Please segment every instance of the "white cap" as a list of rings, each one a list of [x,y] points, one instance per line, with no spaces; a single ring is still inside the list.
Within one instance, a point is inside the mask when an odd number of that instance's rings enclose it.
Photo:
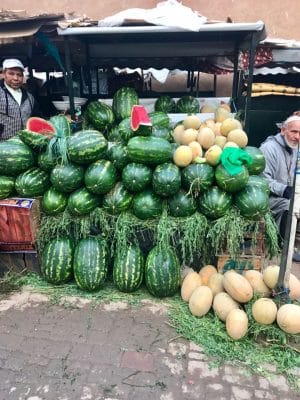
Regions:
[[[289,117],[283,122],[283,124],[281,125],[285,126],[291,122],[298,121],[300,121],[300,116],[296,115],[293,115]]]
[[[25,68],[21,61],[17,59],[7,59],[3,61],[3,65],[2,66],[3,70],[11,68],[19,68],[23,70],[24,72]]]

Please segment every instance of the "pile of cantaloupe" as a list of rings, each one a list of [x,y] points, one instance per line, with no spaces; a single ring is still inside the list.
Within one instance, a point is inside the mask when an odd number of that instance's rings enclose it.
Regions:
[[[205,162],[215,167],[219,162],[224,147],[238,147],[242,148],[248,145],[248,136],[244,131],[239,120],[235,119],[230,112],[226,103],[224,105],[219,107],[215,111],[215,118],[206,120],[202,122],[198,116],[194,114],[188,116],[179,124],[173,129],[173,139],[179,145],[175,151],[173,156],[173,160],[176,165],[180,167],[185,167],[194,162]]]
[[[242,307],[252,299],[255,292],[259,297],[252,305],[252,315],[255,321],[264,325],[272,324],[276,321],[277,325],[286,333],[295,334],[300,334],[300,305],[294,304],[287,304],[283,305],[278,309],[276,303],[270,298],[272,291],[276,286],[278,280],[279,270],[279,266],[269,266],[262,272],[255,270],[249,270],[245,271],[241,274],[231,269],[223,274],[218,272],[215,266],[211,265],[207,265],[200,269],[199,273],[191,269],[186,270],[182,278],[181,287],[181,296],[184,301],[188,303],[190,312],[195,316],[200,317],[204,316],[212,308],[217,317],[225,323],[227,333],[232,339],[237,340],[246,335],[248,328],[248,316]],[[289,296],[292,301],[296,300],[300,300],[300,281],[294,274],[290,274],[289,285]]]

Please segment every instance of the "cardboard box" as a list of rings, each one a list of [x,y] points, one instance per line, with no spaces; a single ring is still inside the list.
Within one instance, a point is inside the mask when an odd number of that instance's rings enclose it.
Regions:
[[[38,199],[12,198],[0,200],[0,251],[11,251],[34,250],[40,221],[40,203]]]
[[[223,254],[218,256],[218,261],[217,266],[218,272],[223,273],[231,269],[241,272],[245,270],[256,269],[254,270],[262,271],[264,267],[265,259],[264,255],[243,255],[237,260],[232,260],[228,254]]]

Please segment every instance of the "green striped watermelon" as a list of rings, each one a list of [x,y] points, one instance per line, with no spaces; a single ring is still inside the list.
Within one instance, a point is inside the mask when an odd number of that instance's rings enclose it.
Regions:
[[[172,113],[176,112],[176,104],[174,99],[167,95],[162,95],[155,101],[154,106],[155,111],[158,111],[166,113]]]
[[[270,190],[268,182],[263,176],[254,175],[250,175],[246,186],[251,186],[258,187],[264,190],[268,195],[270,194]]]
[[[46,191],[43,196],[41,205],[44,213],[50,215],[54,215],[64,211],[67,205],[68,201],[68,196],[64,193],[58,191],[53,187],[52,187]]]
[[[168,197],[173,195],[180,190],[181,182],[181,176],[180,169],[175,165],[171,163],[165,163],[157,166],[153,173],[152,183],[153,191],[160,196],[164,197]]]
[[[130,244],[122,253],[118,253],[114,261],[113,272],[113,280],[118,289],[123,292],[132,292],[137,290],[140,286],[142,282],[144,274],[144,260],[143,255],[139,247]]]
[[[118,126],[118,140],[115,140],[126,144],[129,140],[132,137],[137,134],[132,130],[131,125],[131,119],[132,118],[128,117],[122,120],[121,120]]]
[[[238,208],[242,216],[251,220],[259,220],[262,216],[268,212],[269,208],[269,197],[265,190],[261,188],[253,186],[247,185],[244,189],[234,195],[234,203]]]
[[[111,107],[105,103],[100,101],[94,101],[89,103],[87,107],[85,112],[85,116],[88,122],[92,125],[94,129],[105,132],[110,129],[110,128],[114,123],[115,119],[114,114]]]
[[[147,289],[153,296],[161,298],[163,297],[172,296],[176,293],[179,287],[180,279],[180,267],[178,259],[174,250],[170,248],[166,250],[159,249],[156,245],[149,253],[146,260],[145,273],[145,277]]]
[[[196,203],[194,197],[183,190],[181,190],[173,196],[168,199],[168,205],[169,211],[171,216],[176,217],[185,217],[190,216],[196,212],[197,206],[196,208]]]
[[[198,210],[206,216],[212,219],[216,219],[222,217],[229,209],[232,205],[232,195],[229,193],[224,191],[218,187],[215,186],[210,188],[201,195],[197,200],[198,206]]]
[[[131,192],[139,192],[143,190],[148,186],[151,185],[152,179],[152,172],[151,168],[143,164],[135,163],[130,163],[123,169],[122,176],[122,181],[127,190]]]
[[[157,165],[166,162],[170,161],[172,156],[172,148],[170,144],[167,140],[150,136],[148,137],[144,137],[134,137],[130,139],[127,146],[129,158],[134,162]]]
[[[89,191],[95,194],[104,194],[110,191],[115,185],[117,181],[117,173],[116,169],[113,164],[109,161],[105,160],[99,160],[91,164],[90,164],[85,173],[84,179],[85,185]]]
[[[133,199],[132,206],[132,211],[135,216],[142,220],[154,218],[159,216],[162,212],[162,202],[161,198],[154,193],[150,189],[146,189],[146,190],[135,195]]]
[[[15,185],[15,178],[1,175],[0,178],[0,199],[4,199],[8,197],[13,193]]]
[[[243,189],[247,184],[249,177],[249,173],[246,167],[242,165],[241,168],[241,172],[238,172],[240,173],[234,175],[230,175],[224,167],[224,166],[220,164],[216,167],[215,172],[215,177],[217,185],[222,189],[228,192],[232,193],[237,192]]]
[[[50,186],[50,182],[49,175],[44,171],[38,168],[32,168],[20,174],[16,179],[15,184],[16,191],[20,196],[25,197],[35,197],[42,196]]]
[[[129,162],[128,151],[126,146],[120,143],[113,143],[115,144],[110,144],[110,146],[107,152],[107,156],[108,158],[116,168],[117,170],[121,170],[122,171]]]
[[[149,115],[150,119],[152,123],[153,127],[160,128],[170,128],[170,119],[167,113],[161,112],[150,112]]]
[[[83,185],[84,181],[84,167],[70,163],[65,165],[59,165],[55,166],[51,172],[50,177],[51,182],[55,189],[59,191],[64,193],[68,193],[72,192],[77,189],[78,189]]]
[[[78,132],[69,138],[68,137],[67,146],[68,156],[71,161],[78,164],[88,164],[102,158],[106,154],[107,146],[107,142],[103,135],[99,132],[94,130],[84,130]]]
[[[172,128],[160,127],[155,127],[155,125],[152,129],[151,134],[151,136],[162,138],[170,142],[174,141],[173,140],[173,138],[172,134],[173,130]]]
[[[199,113],[200,108],[200,104],[197,98],[194,97],[189,95],[184,95],[186,96],[183,96],[177,101],[176,106],[177,113],[189,113],[187,114]]]
[[[201,193],[205,191],[212,186],[214,179],[214,168],[208,164],[204,163],[202,164],[191,164],[182,170],[182,182],[183,186],[187,191],[191,190],[193,194],[197,194]]]
[[[266,165],[266,161],[264,155],[260,149],[256,147],[252,146],[247,146],[242,150],[246,151],[246,153],[250,155],[253,161],[250,165],[247,165],[247,168],[250,175],[258,175],[264,171]]]
[[[26,128],[23,130],[19,130],[18,134],[22,141],[34,150],[40,151],[46,148],[48,144],[50,139],[56,134],[56,130],[52,123],[42,118],[36,117],[30,117],[26,123]]]
[[[132,201],[133,196],[125,187],[120,181],[103,197],[103,203],[102,207],[109,213],[115,215],[127,210],[130,206]]]
[[[71,239],[63,237],[65,238],[57,238],[52,240],[46,245],[42,255],[41,270],[42,274],[47,281],[53,284],[59,285],[65,283],[71,279],[73,271],[73,259],[74,245]]]
[[[58,114],[51,117],[49,121],[54,127],[56,131],[56,136],[63,138],[65,138],[71,136],[72,132],[71,131],[71,127],[69,122],[66,116],[62,114]]]
[[[100,204],[101,200],[97,195],[91,193],[85,188],[80,188],[70,194],[67,207],[70,213],[74,215],[78,215],[79,216],[88,214],[96,208]]]
[[[21,173],[33,167],[35,162],[34,156],[32,150],[26,145],[8,141],[0,142],[0,175],[9,176],[16,176]]]
[[[131,116],[131,110],[133,105],[135,105],[139,104],[139,98],[137,93],[134,88],[130,87],[122,87],[116,91],[113,97],[112,109],[117,120],[121,120],[123,119]]]
[[[75,249],[73,265],[74,271],[74,276],[77,284],[80,289],[88,291],[95,291],[102,287],[107,276],[108,266],[108,253],[107,244],[105,240],[94,237],[91,237],[80,240]]]
[[[43,153],[40,153],[38,156],[37,163],[39,168],[47,172],[50,172],[56,166],[58,162],[58,158],[50,154],[51,153],[47,151]]]

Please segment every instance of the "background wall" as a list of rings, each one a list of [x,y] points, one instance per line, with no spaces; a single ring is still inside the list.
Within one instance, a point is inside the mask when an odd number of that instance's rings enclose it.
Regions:
[[[299,15],[299,0],[289,0],[285,2],[281,0],[270,0],[266,1],[256,0],[215,0],[211,1],[197,0],[183,0],[182,3],[212,20],[218,20],[225,21],[228,16],[235,22],[255,22],[259,20],[264,21],[267,31],[269,37],[300,40]],[[18,0],[1,0],[1,8],[5,10],[17,10],[24,9],[29,13],[51,13],[64,12],[69,13],[73,12],[82,15],[86,15],[90,18],[97,20],[129,8],[151,8],[155,7],[159,0],[68,0],[24,0],[21,2]]]

